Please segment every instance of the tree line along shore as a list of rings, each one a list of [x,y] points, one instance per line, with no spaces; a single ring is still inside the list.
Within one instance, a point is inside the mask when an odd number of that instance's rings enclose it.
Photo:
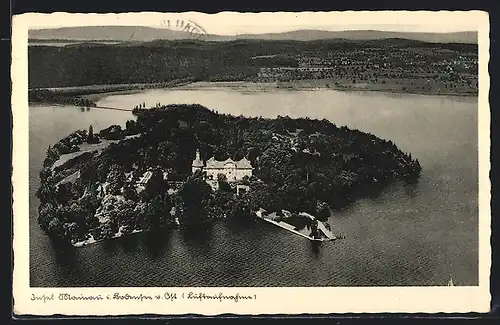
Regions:
[[[125,128],[113,125],[97,133],[91,128],[74,132],[48,148],[40,176],[41,182],[37,195],[40,201],[38,221],[41,227],[50,237],[61,242],[76,244],[81,242],[101,240],[141,231],[161,230],[170,227],[186,227],[224,218],[254,218],[257,210],[263,208],[270,213],[287,210],[294,214],[305,212],[315,216],[321,221],[327,221],[332,210],[343,208],[359,198],[377,193],[392,182],[399,180],[408,183],[417,182],[422,170],[418,160],[400,150],[391,141],[378,138],[372,134],[337,126],[329,121],[305,118],[293,119],[285,116],[273,119],[261,118],[249,118],[218,113],[199,105],[158,105],[152,108],[138,107],[132,109],[136,119],[127,121]],[[213,156],[217,160],[248,158],[254,168],[253,176],[242,181],[250,190],[240,195],[221,177],[217,191],[208,185],[201,173],[192,173],[191,166],[197,147],[204,161]],[[150,172],[148,182],[142,180],[146,172]],[[72,153],[72,159],[64,159]]]
[[[60,47],[29,46],[30,89],[70,87],[79,90],[71,97],[93,92],[139,89],[150,87],[170,87],[185,82],[207,81],[211,82],[236,81],[280,83],[282,87],[321,87],[345,90],[376,90],[425,94],[464,95],[476,96],[478,89],[478,44],[449,44],[429,43],[399,39],[384,39],[367,41],[328,40],[302,42],[292,41],[259,41],[245,40],[226,42],[212,42],[191,40],[177,41],[159,41],[129,44],[83,44]],[[62,95],[62,90],[57,90],[58,94]]]
[[[119,84],[99,85],[77,86],[73,87],[37,88],[28,90],[28,102],[35,103],[59,104],[66,105],[74,105],[84,107],[98,107],[95,101],[104,95],[109,95],[115,93],[123,93],[133,91],[140,91],[148,89],[170,88],[177,86],[181,86],[192,82],[193,78],[181,78],[183,79],[173,80],[166,82],[144,83],[134,84]]]

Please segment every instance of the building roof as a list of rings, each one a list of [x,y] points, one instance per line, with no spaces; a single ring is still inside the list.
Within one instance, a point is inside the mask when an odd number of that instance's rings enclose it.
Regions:
[[[144,185],[149,181],[153,174],[151,171],[146,171],[140,179],[139,177],[138,184]]]
[[[238,161],[235,161],[229,158],[223,161],[221,161],[215,160],[213,157],[206,161],[206,167],[204,168],[213,169],[220,169],[224,168],[229,164],[234,164],[236,169],[253,169],[249,160],[245,158],[242,159]]]

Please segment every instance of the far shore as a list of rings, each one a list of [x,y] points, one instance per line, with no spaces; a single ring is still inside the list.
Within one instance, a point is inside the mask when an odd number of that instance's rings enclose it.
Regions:
[[[119,90],[115,91],[103,92],[89,94],[81,95],[82,98],[87,99],[93,102],[96,102],[106,97],[116,95],[123,95],[139,93],[149,89],[142,88],[141,89],[137,89]],[[165,88],[160,88],[163,89],[167,89]]]
[[[437,96],[445,96],[478,97],[478,92],[459,92],[435,87],[430,89],[415,89],[416,87],[409,87],[409,84],[393,83],[360,83],[342,82],[340,83],[330,79],[315,79],[313,80],[298,80],[286,82],[263,82],[241,81],[211,81],[187,82],[172,84],[130,84],[108,85],[98,85],[71,87],[44,88],[57,93],[78,96],[91,101],[96,102],[103,98],[114,95],[134,94],[148,90],[170,89],[183,90],[229,88],[237,90],[251,91],[282,90],[311,90],[328,89],[340,91],[357,92],[369,92],[373,91],[397,94],[407,94]]]
[[[141,83],[119,84],[86,85],[82,86],[54,87],[43,87],[31,88],[27,91],[50,91],[58,95],[63,95],[71,97],[80,97],[84,99],[87,99],[93,102],[100,100],[101,98],[116,94],[130,94],[139,92],[150,89],[165,89],[183,85],[192,82],[192,78],[187,78],[185,79],[181,79],[160,83]]]
[[[459,92],[447,91],[439,89],[424,90],[416,89],[402,89],[406,85],[398,84],[352,83],[343,83],[336,86],[334,81],[326,79],[316,79],[312,80],[299,80],[287,82],[252,82],[248,81],[206,82],[205,81],[186,84],[174,87],[175,89],[182,90],[229,88],[237,90],[254,91],[262,91],[274,89],[281,90],[313,90],[328,89],[340,91],[357,92],[369,92],[374,91],[387,93],[404,94],[424,95],[435,96],[453,96],[478,97],[478,93],[464,92]]]

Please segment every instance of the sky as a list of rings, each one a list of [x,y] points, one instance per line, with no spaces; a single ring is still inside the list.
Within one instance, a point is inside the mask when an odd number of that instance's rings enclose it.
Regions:
[[[191,21],[201,26],[209,34],[227,35],[269,33],[275,33],[305,29],[313,29],[333,31],[348,30],[375,30],[409,32],[438,32],[477,31],[479,22],[483,22],[486,14],[479,11],[448,12],[442,11],[435,12],[417,11],[385,11],[373,12],[352,11],[346,12],[257,13],[242,13],[224,12],[216,14],[207,14],[195,12],[179,13],[153,13],[97,14],[70,14],[64,13],[42,14],[28,14],[31,29],[83,26],[144,26],[161,28],[166,20],[174,21],[178,20]]]

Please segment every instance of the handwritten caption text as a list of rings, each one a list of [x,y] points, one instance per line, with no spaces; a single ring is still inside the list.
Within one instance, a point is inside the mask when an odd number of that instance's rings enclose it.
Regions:
[[[88,295],[82,294],[78,295],[61,292],[57,294],[54,293],[38,295],[32,294],[31,301],[36,301],[46,303],[57,301],[109,301],[113,300],[126,301],[136,301],[141,302],[156,301],[160,300],[172,302],[179,300],[215,301],[220,302],[231,301],[237,303],[241,301],[257,300],[257,296],[255,294],[251,295],[245,294],[227,294],[220,292],[215,293],[195,292],[165,292],[153,295],[147,294],[133,294],[118,292],[110,294],[104,294]]]

